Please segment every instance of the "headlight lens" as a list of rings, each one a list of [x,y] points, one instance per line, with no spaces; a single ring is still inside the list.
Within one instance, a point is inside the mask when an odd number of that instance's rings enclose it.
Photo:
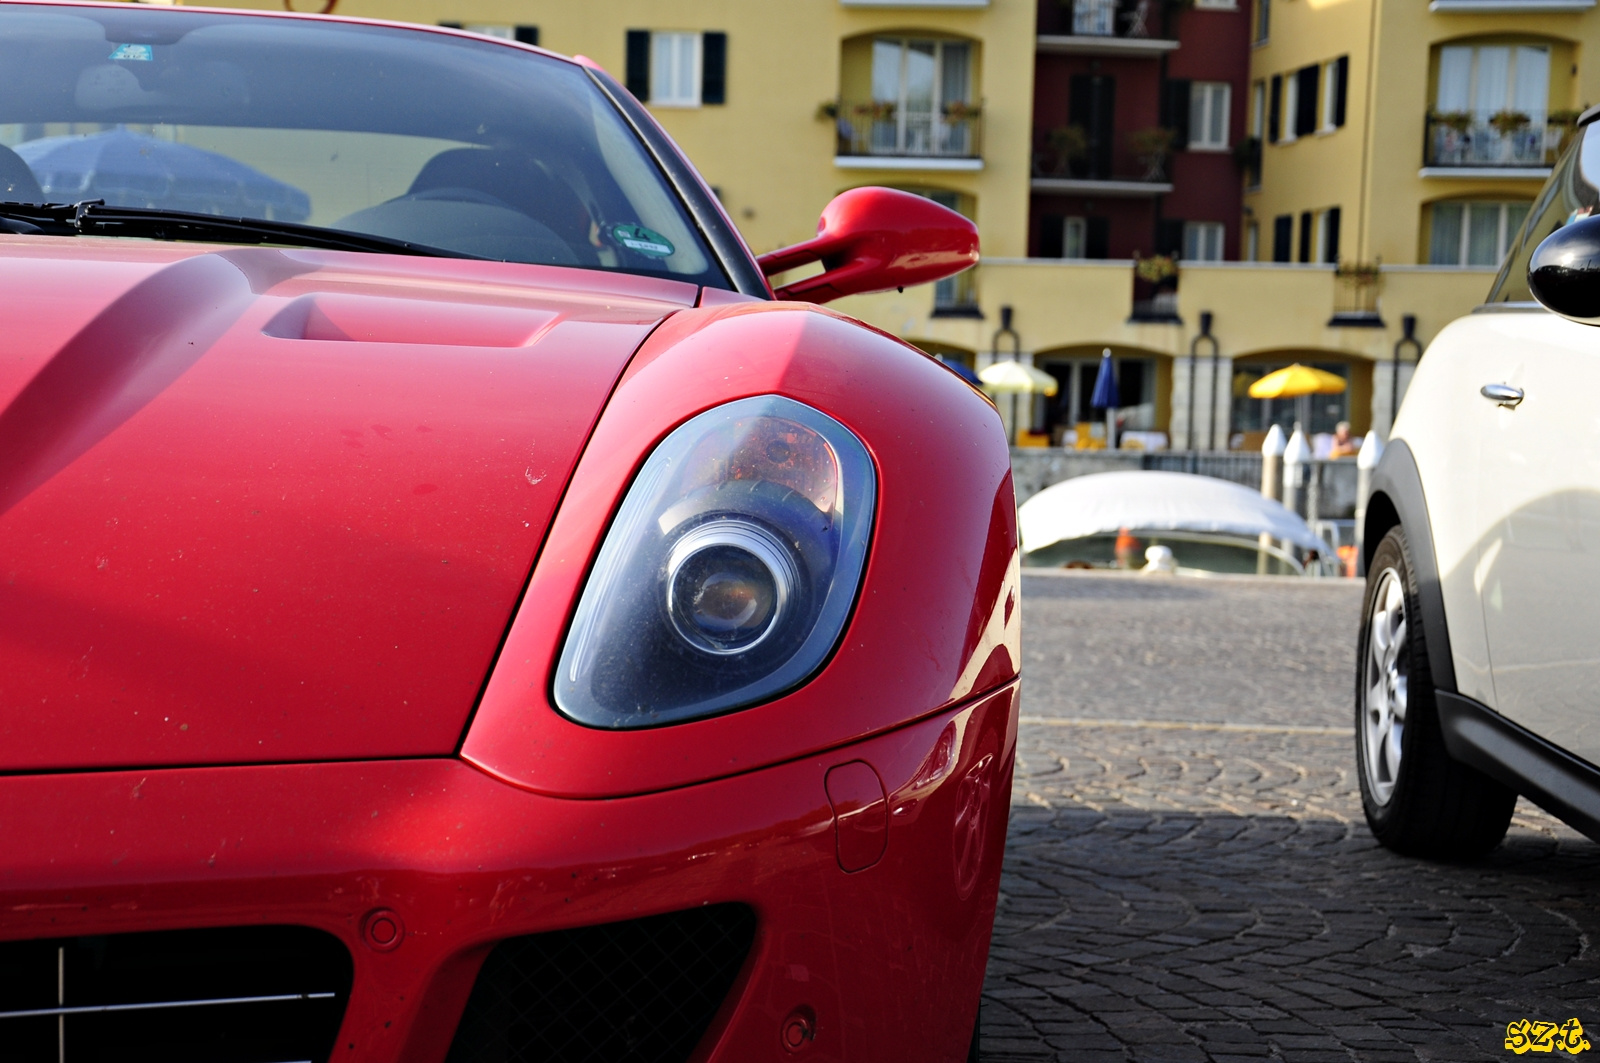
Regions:
[[[842,425],[813,408],[776,395],[732,402],[694,418],[671,433],[647,459],[604,542],[582,595],[559,662],[554,691],[557,707],[580,723],[609,728],[645,727],[720,713],[770,698],[800,683],[820,666],[839,638],[860,583],[875,501],[875,477],[865,446]]]

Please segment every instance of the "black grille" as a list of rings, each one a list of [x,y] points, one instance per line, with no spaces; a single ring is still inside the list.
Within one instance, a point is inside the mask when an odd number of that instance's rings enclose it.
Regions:
[[[681,1063],[695,1049],[736,978],[753,941],[756,919],[745,905],[724,904],[614,924],[509,939],[494,947],[479,975],[448,1058],[454,1063]]]
[[[155,932],[0,943],[0,1058],[9,1063],[253,1063],[324,1063],[331,1053],[352,985],[352,962],[345,945],[327,933],[303,927],[275,926]]]

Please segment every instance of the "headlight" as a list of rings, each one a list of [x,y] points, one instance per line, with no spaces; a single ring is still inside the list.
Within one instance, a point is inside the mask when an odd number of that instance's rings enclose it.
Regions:
[[[766,700],[804,681],[821,665],[838,641],[859,587],[875,503],[875,477],[863,444],[837,421],[786,397],[767,396],[732,402],[692,419],[671,433],[648,458],[625,498],[583,591],[558,666],[553,696],[562,712],[581,723],[608,728],[644,727],[711,715]]]

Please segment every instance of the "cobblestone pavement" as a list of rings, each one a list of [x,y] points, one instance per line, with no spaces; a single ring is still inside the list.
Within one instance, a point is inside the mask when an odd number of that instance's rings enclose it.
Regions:
[[[1354,777],[1350,701],[1360,589],[1353,583],[1229,580],[1183,582],[1121,575],[1029,575],[1024,582],[1025,692],[1007,860],[983,1012],[985,1063],[1020,1061],[1440,1060],[1506,1059],[1505,1026],[1514,1019],[1582,1020],[1600,1057],[1600,863],[1600,847],[1523,801],[1505,844],[1475,866],[1446,865],[1398,857],[1378,847],[1365,827]]]

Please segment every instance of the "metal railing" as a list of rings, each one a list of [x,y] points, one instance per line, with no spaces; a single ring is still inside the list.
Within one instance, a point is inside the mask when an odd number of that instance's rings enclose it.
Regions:
[[[1542,115],[1527,116],[1526,123],[1519,123],[1512,118],[1493,123],[1490,116],[1462,114],[1429,115],[1426,121],[1425,150],[1425,165],[1433,167],[1518,167],[1537,168],[1551,165],[1561,146],[1567,126],[1547,123]]]
[[[1075,36],[1150,38],[1158,35],[1158,19],[1159,5],[1153,0],[1073,0],[1071,7],[1071,33]]]
[[[881,156],[955,158],[977,158],[981,156],[982,112],[977,104],[950,104],[936,111],[905,108],[893,103],[871,101],[840,102],[836,119],[837,135],[837,154],[849,156]]]

